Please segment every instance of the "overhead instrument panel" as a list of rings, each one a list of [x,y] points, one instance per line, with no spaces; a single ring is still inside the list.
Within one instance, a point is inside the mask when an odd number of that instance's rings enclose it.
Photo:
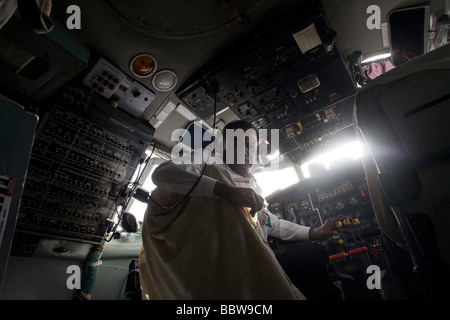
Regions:
[[[352,104],[341,103],[357,94],[356,88],[340,50],[335,42],[336,34],[329,25],[322,10],[317,9],[309,16],[296,23],[290,22],[290,26],[263,40],[255,47],[240,56],[210,72],[206,72],[192,85],[186,87],[178,92],[180,100],[203,118],[211,116],[214,110],[213,98],[216,94],[217,101],[216,106],[218,111],[228,107],[240,118],[252,122],[257,128],[280,129],[280,147],[282,153],[308,148],[315,143],[325,140],[340,130],[352,125]]]
[[[116,201],[120,188],[128,183],[136,169],[144,159],[146,150],[153,136],[154,128],[140,123],[135,119],[107,104],[93,93],[77,86],[66,86],[41,122],[33,148],[19,213],[16,231],[96,244],[101,242],[107,230],[107,220],[114,216],[117,205]]]

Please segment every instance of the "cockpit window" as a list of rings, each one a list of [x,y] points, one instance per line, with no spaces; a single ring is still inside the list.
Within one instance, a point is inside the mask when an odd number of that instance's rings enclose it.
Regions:
[[[265,197],[269,195],[278,190],[284,189],[300,181],[296,172],[293,167],[289,167],[278,170],[254,173],[255,178],[262,189],[262,195]]]
[[[138,175],[141,176],[140,180],[138,181],[139,187],[145,190],[150,192],[156,188],[156,185],[153,184],[151,177],[155,169],[163,162],[168,161],[160,157],[157,152],[152,152],[150,147],[150,149],[146,151],[147,156],[152,156],[145,168],[138,168],[135,172],[131,180],[132,182],[136,181]],[[142,202],[132,198],[127,206],[126,211],[134,215],[138,221],[143,221],[144,216],[147,209],[147,203]]]
[[[144,216],[147,208],[147,203],[139,202],[141,201],[134,200],[131,204],[129,209],[128,211],[134,215],[138,221],[143,221]],[[142,188],[150,192],[157,187],[154,185],[151,176],[156,168],[158,167],[158,164],[155,164],[151,169],[149,174],[146,179],[142,183]]]
[[[301,170],[304,178],[308,179],[315,174],[311,169],[314,166],[323,166],[327,170],[331,170],[329,169],[338,163],[345,162],[351,160],[356,160],[361,158],[363,154],[363,150],[360,141],[354,141],[352,142],[343,144],[331,150],[324,153],[320,154],[309,160],[305,162],[301,166]]]

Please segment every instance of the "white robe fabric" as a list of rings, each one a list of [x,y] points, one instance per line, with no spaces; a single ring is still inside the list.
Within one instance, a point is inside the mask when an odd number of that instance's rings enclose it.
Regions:
[[[168,211],[160,208],[150,202],[144,221],[142,232],[143,244],[140,257],[140,279],[143,299],[184,300],[277,300],[306,299],[303,295],[290,281],[262,236],[258,223],[251,219],[244,209],[232,207],[225,198],[198,195],[193,197],[189,197],[176,209]],[[152,192],[152,198],[160,204],[169,206],[177,202],[183,196],[159,187]],[[204,175],[234,186],[237,186],[228,172],[219,166],[207,166]]]

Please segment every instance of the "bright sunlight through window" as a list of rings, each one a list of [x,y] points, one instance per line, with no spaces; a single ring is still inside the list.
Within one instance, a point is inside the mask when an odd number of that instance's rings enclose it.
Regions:
[[[309,169],[309,166],[314,163],[319,163],[323,165],[329,171],[330,166],[333,162],[338,161],[344,159],[352,159],[354,160],[362,158],[362,149],[359,140],[351,143],[343,145],[310,160],[301,165],[301,169],[303,174],[305,178],[310,178],[311,176]]]
[[[276,191],[280,189],[284,189],[298,182],[299,182],[298,176],[293,168],[287,168],[276,171],[261,172],[253,174],[255,177],[258,183],[262,189],[262,196],[265,197]]]
[[[139,221],[143,221],[144,216],[147,208],[147,204],[139,201],[138,200],[134,200],[134,201],[130,207],[129,212],[133,214],[137,219]],[[142,187],[144,189],[151,192],[152,190],[156,188],[156,185],[154,185],[151,176],[158,165],[154,165],[147,178],[143,184]]]

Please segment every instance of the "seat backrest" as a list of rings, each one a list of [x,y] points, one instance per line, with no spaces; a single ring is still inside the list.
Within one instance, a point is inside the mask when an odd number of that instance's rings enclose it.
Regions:
[[[442,258],[450,264],[450,250],[447,244],[450,239],[450,168],[450,79],[450,45],[445,45],[384,74],[376,79],[367,87],[358,94],[355,105],[354,118],[358,136],[366,145],[375,164],[376,176],[379,184],[384,193],[385,200],[390,207],[396,207],[396,212],[402,214],[408,227],[416,236],[417,241],[429,241],[429,237],[422,237],[424,230],[431,228],[427,235],[435,234]],[[429,220],[419,219],[426,224],[419,228],[420,223],[414,223],[418,218],[418,213],[426,215]],[[386,211],[377,215],[387,215]],[[418,242],[419,248],[425,244]]]

